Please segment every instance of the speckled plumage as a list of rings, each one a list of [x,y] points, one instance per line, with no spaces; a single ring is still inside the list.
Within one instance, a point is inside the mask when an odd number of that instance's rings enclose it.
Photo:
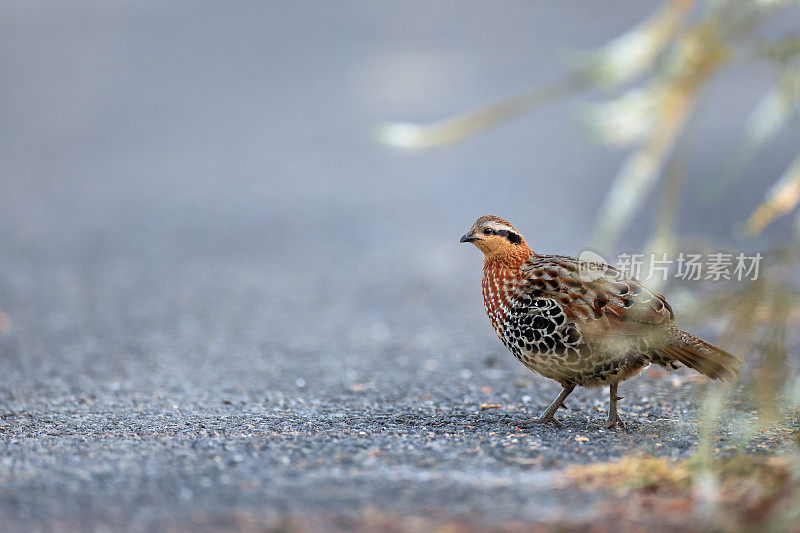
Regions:
[[[610,385],[611,401],[608,426],[613,427],[620,421],[616,411],[616,389],[619,382],[632,376],[652,362],[673,370],[681,363],[713,378],[731,379],[740,363],[738,359],[706,342],[678,329],[674,324],[674,312],[663,296],[614,267],[602,264],[602,269],[591,268],[573,257],[537,254],[529,248],[520,234],[506,221],[498,217],[484,216],[475,223],[461,242],[471,242],[484,252],[482,288],[485,309],[499,338],[518,360],[532,370],[561,384],[565,389],[539,421],[556,422],[553,414],[576,385],[587,386]]]

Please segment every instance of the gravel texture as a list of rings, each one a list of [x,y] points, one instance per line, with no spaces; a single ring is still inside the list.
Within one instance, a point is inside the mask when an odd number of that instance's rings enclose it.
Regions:
[[[290,515],[301,521],[316,517],[327,529],[335,516],[360,521],[365,513],[489,524],[517,521],[589,521],[602,495],[563,486],[560,474],[572,464],[616,459],[630,453],[686,457],[697,443],[697,395],[706,385],[686,372],[651,371],[621,386],[627,431],[603,429],[606,391],[578,389],[569,399],[562,429],[528,424],[558,393],[558,386],[523,369],[496,340],[481,312],[477,277],[468,292],[446,282],[429,283],[372,268],[353,278],[349,266],[339,274],[290,270],[275,274],[265,257],[218,262],[211,258],[165,258],[162,254],[152,266],[140,257],[134,262],[38,262],[4,267],[4,305],[11,324],[0,338],[0,371],[6,378],[0,387],[0,515],[23,529],[35,524],[82,528],[86,524],[125,525],[137,530],[175,526],[237,527],[240,512],[256,525]],[[736,410],[726,415],[727,424],[746,419],[749,411]]]

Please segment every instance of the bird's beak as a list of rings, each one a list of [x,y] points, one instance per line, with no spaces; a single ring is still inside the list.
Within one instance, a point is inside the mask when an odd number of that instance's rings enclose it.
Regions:
[[[479,238],[475,236],[470,233],[467,233],[461,237],[459,242],[463,243],[467,243],[476,241],[480,240]]]

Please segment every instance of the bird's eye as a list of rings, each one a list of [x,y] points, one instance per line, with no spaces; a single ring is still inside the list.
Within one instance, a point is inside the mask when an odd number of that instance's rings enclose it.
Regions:
[[[490,235],[494,233],[494,231],[490,228],[485,228],[483,233],[486,235]]]

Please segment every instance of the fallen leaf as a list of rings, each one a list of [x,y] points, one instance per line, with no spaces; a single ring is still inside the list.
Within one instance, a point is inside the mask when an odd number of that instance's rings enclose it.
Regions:
[[[578,436],[574,437],[574,440],[578,442],[589,442],[590,439],[586,437],[582,436]]]
[[[484,410],[504,407],[500,404],[492,404],[482,403],[480,407],[481,407],[481,410]]]

